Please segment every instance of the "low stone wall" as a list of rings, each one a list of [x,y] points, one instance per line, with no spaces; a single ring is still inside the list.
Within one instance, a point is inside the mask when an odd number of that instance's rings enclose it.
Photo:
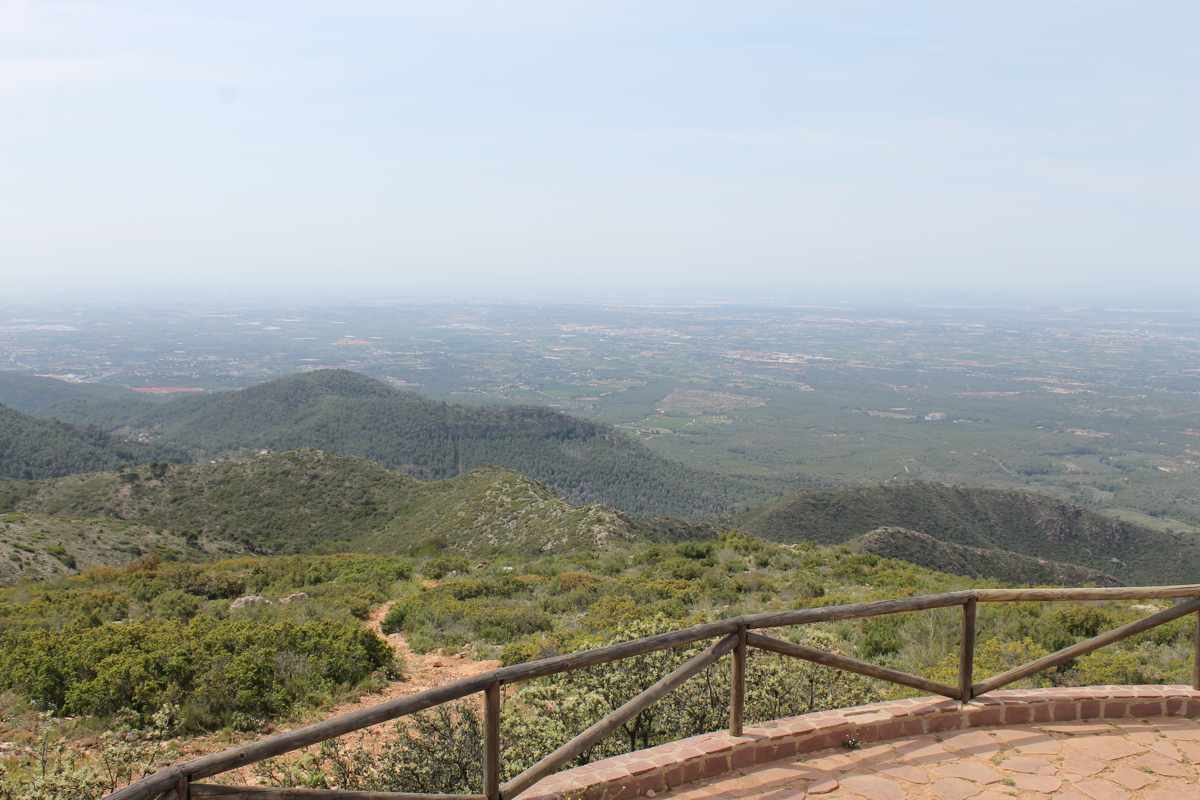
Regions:
[[[782,719],[746,728],[741,738],[722,732],[706,734],[574,768],[546,778],[521,797],[533,800],[625,800],[660,793],[679,785],[784,758],[843,745],[851,739],[864,743],[978,727],[1048,722],[1177,716],[1200,717],[1200,693],[1187,686],[1151,685],[996,691],[965,704],[940,698],[907,699]]]

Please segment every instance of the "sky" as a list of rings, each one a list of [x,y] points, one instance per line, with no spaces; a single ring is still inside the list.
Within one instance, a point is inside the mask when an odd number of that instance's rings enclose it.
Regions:
[[[573,298],[748,297],[797,301],[833,293],[1095,302],[1200,301],[1200,46],[1200,5],[1193,2],[821,2],[622,0],[245,2],[0,0],[0,301],[88,297]]]

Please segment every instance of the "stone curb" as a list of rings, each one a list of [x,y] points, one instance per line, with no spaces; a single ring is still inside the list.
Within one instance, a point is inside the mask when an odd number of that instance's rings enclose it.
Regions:
[[[745,728],[743,737],[732,737],[726,732],[710,733],[603,760],[552,775],[537,784],[521,797],[530,800],[629,800],[767,762],[842,745],[850,738],[865,743],[986,726],[1169,716],[1200,717],[1200,692],[1183,685],[1143,685],[994,691],[967,704],[936,697],[898,700],[786,718]]]

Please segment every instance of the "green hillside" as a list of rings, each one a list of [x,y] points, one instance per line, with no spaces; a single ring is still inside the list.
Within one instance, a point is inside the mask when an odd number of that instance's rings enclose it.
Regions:
[[[744,497],[763,497],[753,485],[691,468],[661,457],[611,427],[537,407],[476,407],[434,401],[346,370],[321,370],[284,378],[238,391],[187,397],[152,403],[134,395],[123,411],[113,411],[111,392],[93,396],[100,387],[87,387],[72,401],[63,398],[79,387],[63,384],[52,386],[10,380],[26,397],[34,395],[40,411],[122,428],[157,441],[185,447],[200,458],[267,449],[277,451],[306,448],[363,457],[426,479],[449,478],[486,465],[501,465],[545,483],[573,503],[597,502],[636,515],[669,515],[694,519],[732,509]],[[0,380],[0,398],[6,396]]]
[[[944,542],[926,534],[902,528],[886,527],[874,530],[850,542],[851,547],[858,551],[903,560],[925,567],[974,578],[989,578],[1016,584],[1022,583],[1072,585],[1119,585],[1120,581],[1113,576],[1086,567],[1027,556],[1003,550],[973,547]]]
[[[59,476],[77,472],[112,469],[125,464],[161,459],[178,460],[182,454],[170,448],[158,446],[153,447],[124,441],[94,428],[79,428],[56,420],[33,417],[0,405],[0,478],[32,479]]]
[[[105,517],[140,523],[188,536],[233,542],[251,552],[298,552],[351,550],[390,553],[445,547],[469,553],[508,552],[537,553],[647,538],[685,538],[706,535],[707,528],[668,521],[642,523],[599,505],[571,506],[543,485],[507,470],[484,467],[452,479],[425,482],[364,459],[303,450],[200,465],[174,465],[75,475],[48,481],[12,481],[0,483],[0,509],[77,517]]]
[[[188,536],[152,526],[104,517],[82,518],[29,513],[12,512],[0,515],[0,585],[11,584],[23,579],[35,580],[76,573],[92,567],[125,564],[146,556],[157,556],[165,559],[196,561],[241,554],[246,551],[238,545],[208,536]]]
[[[749,531],[778,542],[810,541],[827,544],[842,543],[881,527],[900,527],[922,532],[941,541],[971,547],[1010,551],[1022,555],[1079,565],[1112,575],[1127,583],[1193,582],[1200,579],[1200,536],[1156,530],[1113,519],[1036,493],[924,483],[800,491],[775,504],[743,514],[736,520]]]
[[[40,417],[51,417],[73,424],[84,426],[92,425],[108,429],[117,427],[135,418],[156,405],[170,401],[166,398],[136,393],[124,387],[72,382],[9,371],[0,371],[0,404],[24,413]]]

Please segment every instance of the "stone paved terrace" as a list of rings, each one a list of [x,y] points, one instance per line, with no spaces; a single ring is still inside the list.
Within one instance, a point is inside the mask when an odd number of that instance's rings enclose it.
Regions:
[[[924,735],[864,746],[857,750],[833,749],[731,773],[724,777],[679,788],[664,797],[679,800],[708,800],[718,798],[765,798],[771,800],[798,800],[807,796],[849,800],[967,800],[1003,800],[1053,797],[1062,800],[1186,800],[1200,797],[1200,722],[1179,718],[1057,723],[956,731],[942,735]]]
[[[1184,686],[1111,686],[1083,688],[993,692],[966,705],[938,698],[904,700],[785,719],[747,728],[739,738],[720,731],[606,760],[554,775],[537,784],[522,800],[631,800],[642,797],[675,800],[841,798],[845,800],[950,800],[1053,797],[1065,800],[1200,800],[1200,692]]]

